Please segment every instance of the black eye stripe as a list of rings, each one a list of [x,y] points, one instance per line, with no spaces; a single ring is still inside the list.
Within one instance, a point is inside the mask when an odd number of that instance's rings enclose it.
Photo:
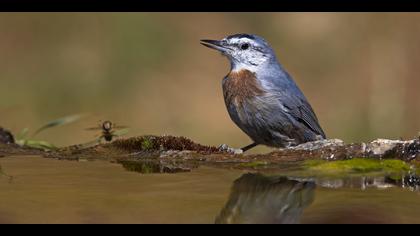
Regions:
[[[244,50],[248,49],[250,45],[247,43],[242,43],[244,44],[240,45],[240,47],[243,51]]]

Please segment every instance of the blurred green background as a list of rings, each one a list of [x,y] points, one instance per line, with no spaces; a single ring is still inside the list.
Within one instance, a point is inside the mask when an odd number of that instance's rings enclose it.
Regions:
[[[28,126],[33,130],[51,120],[68,115],[81,113],[88,114],[84,119],[70,125],[52,129],[40,134],[40,138],[60,146],[90,141],[96,133],[85,131],[88,127],[96,126],[100,120],[108,120],[131,127],[129,135],[154,134],[169,134],[186,136],[202,143],[216,145],[223,143],[238,147],[249,143],[249,139],[230,121],[222,97],[221,80],[229,71],[228,61],[217,53],[200,45],[199,40],[204,38],[219,39],[233,33],[252,33],[262,35],[273,46],[279,59],[305,93],[315,110],[322,126],[329,138],[341,138],[347,142],[368,141],[374,138],[413,138],[420,129],[420,78],[418,73],[420,62],[420,14],[415,13],[58,13],[0,13],[0,125],[16,133]]]

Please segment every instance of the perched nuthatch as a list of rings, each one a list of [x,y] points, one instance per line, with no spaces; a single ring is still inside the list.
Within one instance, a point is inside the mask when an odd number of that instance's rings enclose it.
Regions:
[[[252,139],[253,143],[241,149],[244,152],[260,144],[275,147],[288,147],[312,141],[325,139],[326,137],[311,106],[301,91],[291,77],[285,70],[278,61],[273,50],[267,42],[259,36],[247,34],[235,34],[220,40],[201,40],[201,44],[208,47],[219,51],[230,60],[231,70],[222,81],[224,98],[227,109],[231,118],[238,127]]]

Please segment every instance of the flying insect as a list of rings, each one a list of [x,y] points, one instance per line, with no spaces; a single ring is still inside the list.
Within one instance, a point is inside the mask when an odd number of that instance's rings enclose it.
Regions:
[[[110,121],[105,121],[97,127],[87,128],[87,130],[101,130],[102,132],[98,138],[99,141],[103,139],[107,142],[111,142],[114,138],[120,136],[124,135],[129,132],[128,131],[127,127],[123,126],[118,126],[113,123]]]

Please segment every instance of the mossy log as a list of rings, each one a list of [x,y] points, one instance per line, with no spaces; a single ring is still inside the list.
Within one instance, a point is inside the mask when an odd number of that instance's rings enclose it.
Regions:
[[[117,162],[132,161],[158,161],[167,166],[174,166],[187,169],[191,166],[204,163],[208,164],[233,166],[244,169],[286,163],[309,160],[346,160],[356,158],[389,159],[397,159],[414,163],[420,163],[420,138],[409,140],[398,140],[378,139],[368,143],[346,144],[342,141],[337,139],[326,140],[307,143],[295,147],[280,149],[276,149],[269,153],[263,154],[233,154],[212,146],[201,145],[185,137],[167,136],[156,136],[149,135],[123,139],[118,139],[112,142],[87,147],[82,145],[78,145],[61,148],[51,151],[44,151],[36,149],[23,148],[15,144],[0,144],[0,156],[19,155],[41,155],[51,158],[74,160],[86,160],[103,159]],[[134,169],[141,167],[129,167]]]
[[[355,157],[363,158],[386,159],[398,159],[406,161],[420,160],[420,139],[418,138],[411,140],[396,140],[378,139],[368,143],[345,144],[343,141],[337,139],[318,141],[304,144],[291,148],[277,149],[265,154],[234,154],[219,150],[217,147],[198,144],[189,139],[184,137],[166,136],[141,136],[125,139],[116,140],[110,143],[96,145],[91,147],[83,148],[79,146],[72,146],[45,153],[46,156],[66,159],[81,158],[88,158],[137,159],[154,158],[165,159],[196,160],[201,161],[248,162],[249,160],[267,162],[298,161],[310,159],[337,160],[342,160],[351,159]]]

